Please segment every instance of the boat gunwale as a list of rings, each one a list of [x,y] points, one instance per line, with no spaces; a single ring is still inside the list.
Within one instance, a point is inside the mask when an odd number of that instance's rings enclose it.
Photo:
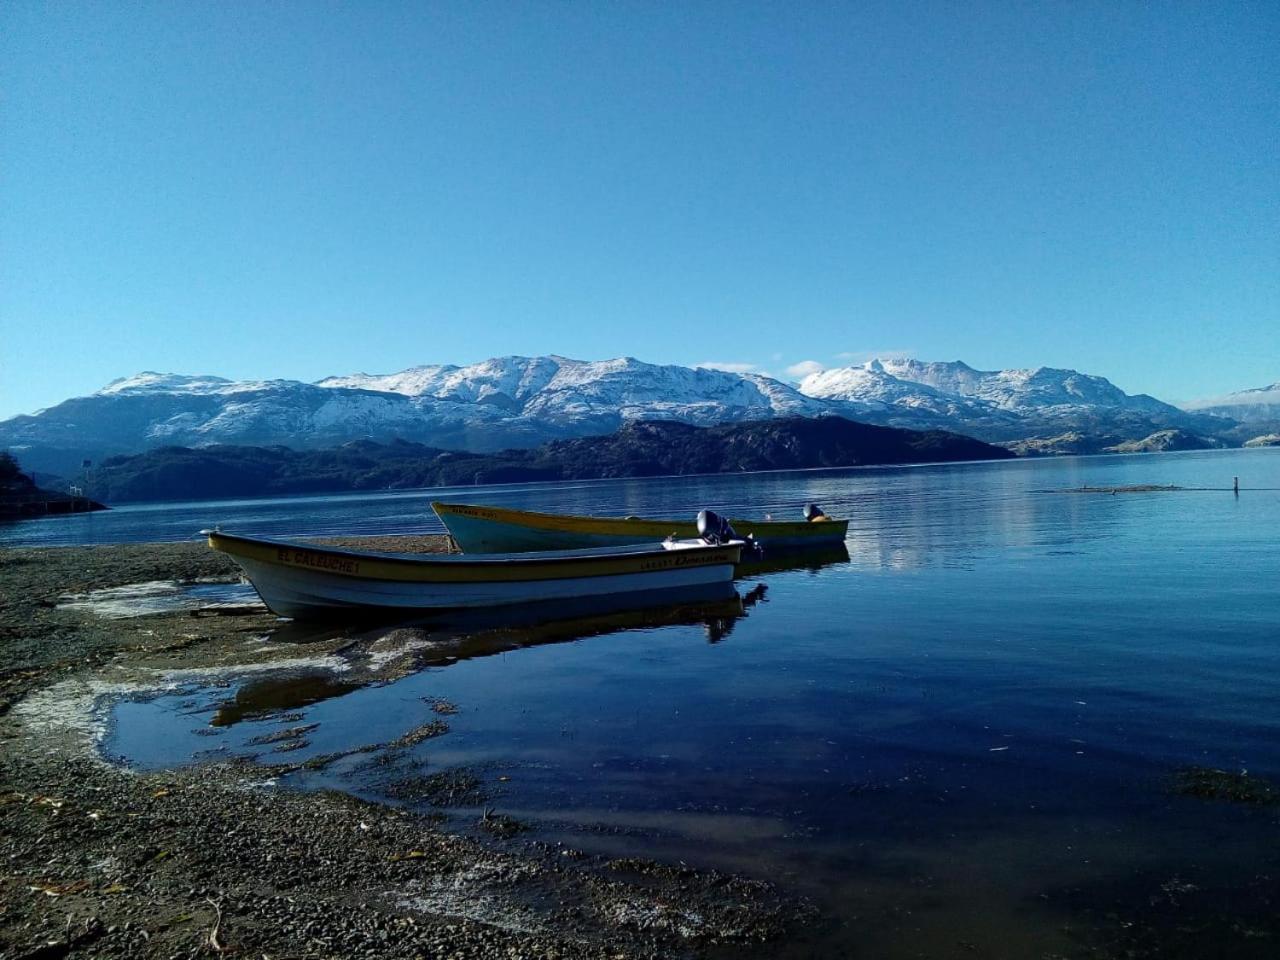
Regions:
[[[483,582],[583,579],[607,576],[632,576],[657,571],[643,566],[647,562],[674,561],[663,566],[733,566],[739,563],[743,541],[721,544],[681,543],[674,548],[662,543],[615,547],[505,554],[397,554],[363,551],[213,531],[208,534],[208,546],[217,551],[273,567],[370,581]],[[287,550],[350,562],[352,569],[319,565],[278,555]],[[374,565],[370,571],[360,569],[360,564]],[[274,550],[277,556],[262,556]]]
[[[652,530],[654,536],[663,536],[659,531],[695,527],[694,521],[560,514],[483,505],[440,501],[432,501],[430,505],[443,523],[446,514],[493,523],[501,523],[548,531],[602,535],[627,535],[630,531]],[[848,519],[829,518],[825,521],[757,520],[730,518],[730,525],[752,528],[759,540],[764,536],[790,536],[824,538],[842,537],[847,533]],[[488,516],[468,511],[485,511]]]
[[[550,563],[587,560],[669,555],[673,550],[698,552],[717,549],[742,542],[736,540],[726,544],[693,543],[674,541],[670,546],[660,542],[642,544],[486,554],[430,553],[403,553],[366,551],[294,540],[247,536],[216,531],[208,537],[261,546],[284,547],[345,556],[351,558],[398,562],[416,566],[436,564],[463,566],[474,564],[481,565]]]

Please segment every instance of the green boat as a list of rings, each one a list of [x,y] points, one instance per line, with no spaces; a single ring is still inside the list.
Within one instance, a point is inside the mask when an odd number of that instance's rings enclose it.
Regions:
[[[504,553],[564,549],[582,549],[651,543],[671,538],[679,540],[699,538],[700,534],[694,522],[679,520],[654,520],[631,517],[615,518],[552,514],[468,504],[433,502],[431,506],[463,553]],[[737,537],[752,537],[764,550],[826,548],[843,545],[849,521],[830,518],[815,508],[810,508],[813,519],[788,521],[734,519],[729,521]]]

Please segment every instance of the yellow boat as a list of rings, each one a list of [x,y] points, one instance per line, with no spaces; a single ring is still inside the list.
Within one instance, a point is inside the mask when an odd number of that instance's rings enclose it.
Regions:
[[[621,546],[660,541],[667,538],[694,539],[700,536],[696,523],[687,521],[562,515],[458,503],[433,502],[431,506],[463,553],[497,553]],[[729,521],[737,536],[754,538],[766,551],[777,548],[792,550],[843,545],[849,521],[831,519],[816,510],[816,520],[786,521],[733,519]]]

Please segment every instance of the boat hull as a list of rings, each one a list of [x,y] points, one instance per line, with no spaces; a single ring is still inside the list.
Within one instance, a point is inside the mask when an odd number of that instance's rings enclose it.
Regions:
[[[574,549],[621,546],[652,542],[669,537],[682,539],[698,537],[695,524],[687,521],[655,520],[558,515],[481,506],[435,502],[432,507],[462,551],[475,554]],[[737,534],[752,537],[765,548],[801,549],[838,546],[845,542],[848,520],[828,520],[813,522],[734,520],[729,521]]]
[[[609,552],[559,551],[512,557],[414,556],[366,553],[214,533],[209,536],[209,546],[233,556],[272,613],[299,619],[374,611],[427,611],[475,608],[675,589],[730,581],[743,545],[657,544]]]

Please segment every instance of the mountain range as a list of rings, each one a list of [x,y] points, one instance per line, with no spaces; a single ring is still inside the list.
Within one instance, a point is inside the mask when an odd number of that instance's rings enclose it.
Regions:
[[[359,439],[384,442],[396,439],[480,453],[537,446],[550,440],[608,434],[635,420],[670,420],[701,426],[788,417],[841,416],[878,425],[957,432],[1028,453],[1087,452],[1172,430],[1238,444],[1271,429],[1270,411],[1280,414],[1280,385],[1242,393],[1187,411],[1148,396],[1128,394],[1102,377],[1057,368],[981,371],[960,362],[931,363],[910,359],[886,359],[814,373],[793,386],[765,375],[646,363],[632,358],[592,361],[547,356],[496,358],[465,366],[429,364],[385,375],[354,374],[328,377],[313,383],[290,380],[235,381],[209,375],[191,376],[147,372],[116,380],[94,394],[0,422],[0,447],[14,450],[27,468],[69,474],[83,461],[174,445],[193,447],[229,444],[317,449]]]
[[[834,416],[806,417],[794,416],[702,427],[671,421],[635,421],[608,435],[552,441],[533,449],[509,450],[494,454],[447,451],[401,440],[388,443],[358,440],[322,450],[226,445],[191,448],[168,446],[136,455],[107,458],[93,474],[95,494],[113,502],[427,487],[871,465],[1003,459],[1013,456],[1008,450],[944,431],[919,432],[864,424]]]

